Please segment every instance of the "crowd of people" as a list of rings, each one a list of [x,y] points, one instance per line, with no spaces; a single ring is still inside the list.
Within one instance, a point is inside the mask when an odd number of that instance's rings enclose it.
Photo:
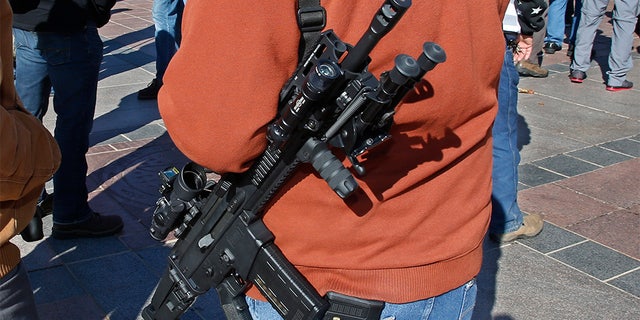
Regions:
[[[572,83],[582,83],[587,77],[587,72],[590,68],[593,59],[592,52],[598,29],[609,6],[613,3],[611,21],[613,28],[610,51],[606,67],[605,90],[613,92],[627,90],[633,88],[633,83],[627,79],[627,73],[633,69],[633,63],[630,50],[633,46],[634,33],[638,33],[638,18],[640,14],[640,3],[636,0],[624,1],[594,0],[547,0],[548,10],[546,17],[546,27],[534,34],[534,45],[532,57],[517,64],[517,69],[520,75],[542,78],[547,77],[549,73],[547,69],[541,66],[545,54],[553,54],[566,48],[566,53],[571,59],[570,65],[569,78]]]
[[[518,80],[520,76],[547,77],[550,72],[541,65],[545,55],[566,49],[571,59],[570,82],[581,83],[587,76],[595,34],[610,1],[606,0],[498,0],[478,3],[460,0],[435,3],[415,2],[395,32],[405,36],[385,41],[372,55],[371,73],[377,74],[393,66],[393,52],[410,52],[426,38],[444,46],[449,62],[438,67],[423,80],[426,91],[413,91],[395,116],[394,142],[385,146],[385,158],[367,158],[367,166],[377,168],[359,180],[358,202],[346,203],[332,193],[323,180],[306,170],[297,172],[264,219],[282,251],[322,295],[332,290],[361,299],[386,301],[380,317],[412,318],[429,311],[437,319],[471,319],[482,258],[482,244],[486,235],[501,243],[538,235],[544,226],[542,216],[522,214],[517,203],[518,164],[517,117]],[[73,1],[45,0],[40,1],[0,0],[0,19],[2,153],[0,219],[0,319],[38,319],[27,275],[11,238],[19,234],[36,212],[36,203],[52,198],[53,238],[63,239],[112,236],[124,229],[123,219],[116,213],[97,213],[88,204],[86,155],[93,122],[103,45],[97,30],[107,22],[115,0]],[[276,94],[298,64],[299,26],[290,13],[291,4],[285,1],[269,4],[270,15],[264,15],[264,6],[250,3],[229,5],[223,1],[192,1],[188,17],[183,18],[184,0],[154,0],[152,12],[155,26],[156,75],[149,85],[137,93],[140,100],[157,99],[162,118],[176,146],[190,159],[219,173],[244,172],[266,145],[265,129],[277,114]],[[615,1],[612,20],[614,29],[605,90],[616,92],[634,87],[625,77],[632,67],[630,49],[640,12],[640,0]],[[380,5],[376,1],[322,1],[327,26],[353,44]],[[257,290],[249,290],[247,300],[253,317],[277,318],[276,312]],[[41,131],[38,150],[34,139],[23,139],[31,132],[45,128],[40,122],[49,109],[50,96],[57,117],[53,136]],[[453,138],[461,141],[457,150],[442,150],[430,141]],[[11,150],[4,145],[10,128],[15,136]],[[43,184],[52,177],[54,194],[48,195]],[[484,77],[467,77],[465,70],[475,70]],[[7,180],[17,192],[8,194]],[[31,163],[38,152],[48,154]],[[302,207],[306,219],[297,219]],[[332,229],[332,238],[326,238],[327,229]],[[15,171],[24,174],[16,180]],[[261,85],[237,85],[244,82]],[[452,111],[451,106],[465,106]]]

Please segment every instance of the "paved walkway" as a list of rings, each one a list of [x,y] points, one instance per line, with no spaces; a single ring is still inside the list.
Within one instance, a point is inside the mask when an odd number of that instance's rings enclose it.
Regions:
[[[567,78],[569,61],[564,50],[545,57],[544,65],[552,71],[547,79],[522,78],[520,87],[534,92],[520,95],[522,152],[520,204],[526,212],[543,214],[546,220],[544,231],[535,239],[499,246],[487,241],[484,266],[479,278],[478,305],[474,319],[640,319],[640,89],[616,93],[605,92],[603,80],[611,31],[610,18],[606,16],[597,39],[596,58],[584,84],[571,84]],[[88,184],[92,191],[90,204],[97,211],[120,214],[126,222],[122,235],[105,238],[61,241],[49,238],[33,243],[18,242],[32,281],[40,315],[46,320],[91,319],[135,319],[152,292],[165,265],[168,248],[148,237],[148,226],[153,206],[159,195],[157,172],[170,164],[181,164],[186,160],[174,146],[165,131],[155,101],[138,101],[135,94],[153,78],[155,71],[151,0],[118,1],[111,22],[100,30],[105,42],[105,56],[98,93],[98,104],[88,157],[90,169]],[[200,298],[184,319],[223,319],[212,292]],[[636,37],[633,57],[636,65],[629,77],[640,88],[640,40]],[[54,128],[54,117],[51,113],[44,121],[49,128]],[[51,216],[45,219],[45,234],[50,234]]]

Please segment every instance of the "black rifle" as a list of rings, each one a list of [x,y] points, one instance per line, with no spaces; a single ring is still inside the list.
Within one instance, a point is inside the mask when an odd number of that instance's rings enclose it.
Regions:
[[[300,164],[308,162],[340,197],[346,198],[359,187],[350,172],[332,152],[329,146],[343,151],[358,174],[364,174],[364,168],[357,162],[357,156],[388,139],[395,108],[401,99],[426,72],[445,60],[444,51],[436,44],[427,41],[418,60],[406,55],[399,55],[392,70],[382,74],[379,80],[367,71],[370,50],[391,30],[411,4],[409,0],[386,0],[374,16],[369,28],[355,46],[343,43],[331,29],[322,33],[314,49],[304,58],[294,74],[284,86],[280,94],[279,114],[267,130],[268,146],[247,172],[240,174],[224,174],[216,181],[207,178],[208,170],[192,162],[180,170],[173,168],[161,173],[163,183],[152,221],[151,236],[162,241],[172,229],[178,239],[169,256],[169,265],[156,288],[150,304],[141,312],[145,319],[178,319],[199,296],[215,286],[227,319],[251,319],[244,294],[250,285],[255,285],[284,319],[332,319],[335,315],[347,319],[369,319],[366,312],[378,312],[383,307],[379,302],[362,300],[330,292],[323,298],[288,260],[274,243],[274,236],[262,222],[263,209]]]

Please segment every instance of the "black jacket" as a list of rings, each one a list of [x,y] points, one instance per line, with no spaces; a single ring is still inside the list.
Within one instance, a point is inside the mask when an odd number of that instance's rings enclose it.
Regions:
[[[13,20],[13,27],[30,31],[59,32],[75,32],[83,29],[90,23],[100,26],[105,23],[105,15],[107,22],[110,14],[110,10],[114,5],[117,0],[9,0],[14,13]]]
[[[521,34],[526,35],[532,35],[534,32],[539,31],[544,27],[545,23],[544,15],[548,6],[544,0],[514,0],[517,9],[519,22],[521,29]]]

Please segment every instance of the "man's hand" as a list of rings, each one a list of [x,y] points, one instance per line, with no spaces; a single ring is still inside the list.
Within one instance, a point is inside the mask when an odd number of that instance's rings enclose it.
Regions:
[[[529,35],[520,35],[518,36],[518,40],[515,52],[514,53],[514,62],[516,63],[528,59],[531,55],[533,43],[533,36]]]

